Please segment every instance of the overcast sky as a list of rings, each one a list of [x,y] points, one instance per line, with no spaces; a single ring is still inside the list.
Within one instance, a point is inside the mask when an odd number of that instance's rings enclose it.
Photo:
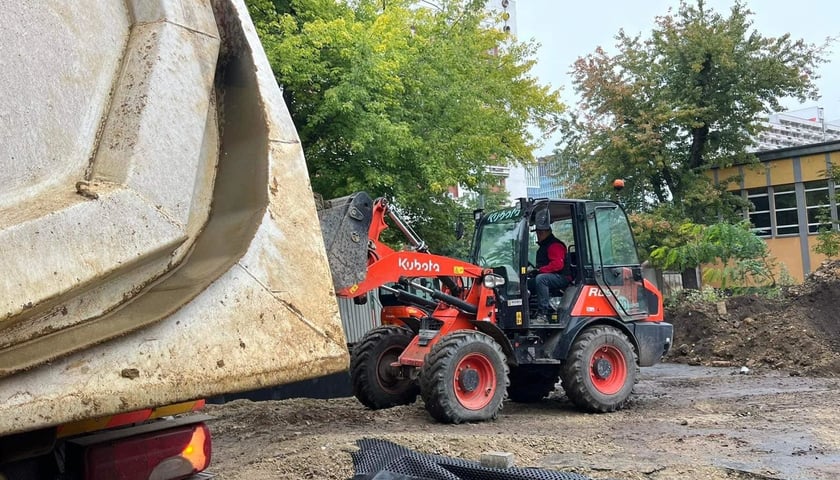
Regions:
[[[616,53],[614,36],[622,27],[629,35],[642,34],[642,38],[648,38],[656,16],[666,14],[671,6],[676,13],[680,0],[516,0],[516,31],[521,40],[533,39],[542,44],[537,53],[538,63],[533,72],[544,84],[563,89],[562,97],[569,106],[575,102],[568,72],[573,62],[579,57],[591,53],[600,45],[610,53]],[[803,39],[810,43],[822,44],[827,36],[840,36],[840,0],[747,0],[746,4],[753,12],[753,27],[763,35],[776,37],[789,32],[794,39]],[[811,102],[801,105],[793,98],[782,102],[790,110],[819,106],[824,107],[826,120],[840,120],[840,44],[835,44],[829,56],[829,63],[822,65],[817,72],[822,77],[816,82],[822,96],[820,102]],[[707,0],[707,6],[726,16],[733,2],[726,0]],[[553,151],[553,141],[549,141],[534,154],[541,156]]]

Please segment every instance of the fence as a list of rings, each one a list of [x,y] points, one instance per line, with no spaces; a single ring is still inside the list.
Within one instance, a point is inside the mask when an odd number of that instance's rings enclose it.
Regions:
[[[662,293],[665,297],[671,295],[683,289],[683,277],[681,272],[662,272],[661,274],[662,280],[660,284],[662,289]]]
[[[352,299],[338,298],[339,310],[343,327],[347,340],[347,344],[352,344],[358,341],[370,330],[380,324],[381,312],[382,308],[378,298],[374,292],[367,293],[367,303],[358,306]]]

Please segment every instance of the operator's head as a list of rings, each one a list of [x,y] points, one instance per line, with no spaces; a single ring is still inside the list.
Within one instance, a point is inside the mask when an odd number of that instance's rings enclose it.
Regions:
[[[535,228],[538,241],[542,241],[546,238],[550,236],[552,232],[551,227],[547,225],[539,225]]]
[[[540,210],[536,212],[534,225],[538,241],[542,241],[546,238],[551,234],[551,224],[550,215],[548,210]]]

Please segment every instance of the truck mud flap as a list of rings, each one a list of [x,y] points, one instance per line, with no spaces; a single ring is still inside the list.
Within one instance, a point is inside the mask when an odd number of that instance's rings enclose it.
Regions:
[[[323,207],[318,213],[323,236],[335,290],[338,291],[363,281],[366,276],[368,257],[368,234],[372,219],[373,200],[366,192],[360,192],[349,196],[325,201]]]

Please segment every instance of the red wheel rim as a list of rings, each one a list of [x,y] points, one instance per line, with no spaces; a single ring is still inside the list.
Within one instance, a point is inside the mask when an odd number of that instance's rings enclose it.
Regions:
[[[590,362],[590,378],[593,385],[600,393],[607,395],[613,395],[620,391],[623,387],[627,378],[627,372],[626,361],[624,356],[620,349],[612,345],[602,345],[593,355]]]
[[[469,410],[479,410],[491,403],[497,388],[495,368],[489,358],[484,355],[476,353],[471,353],[466,356],[457,364],[453,381],[455,395],[460,404]]]
[[[399,359],[402,349],[397,347],[393,347],[385,350],[381,353],[377,362],[377,382],[382,390],[391,394],[400,393],[403,389],[404,379],[399,376],[399,369],[391,366],[391,364]]]

